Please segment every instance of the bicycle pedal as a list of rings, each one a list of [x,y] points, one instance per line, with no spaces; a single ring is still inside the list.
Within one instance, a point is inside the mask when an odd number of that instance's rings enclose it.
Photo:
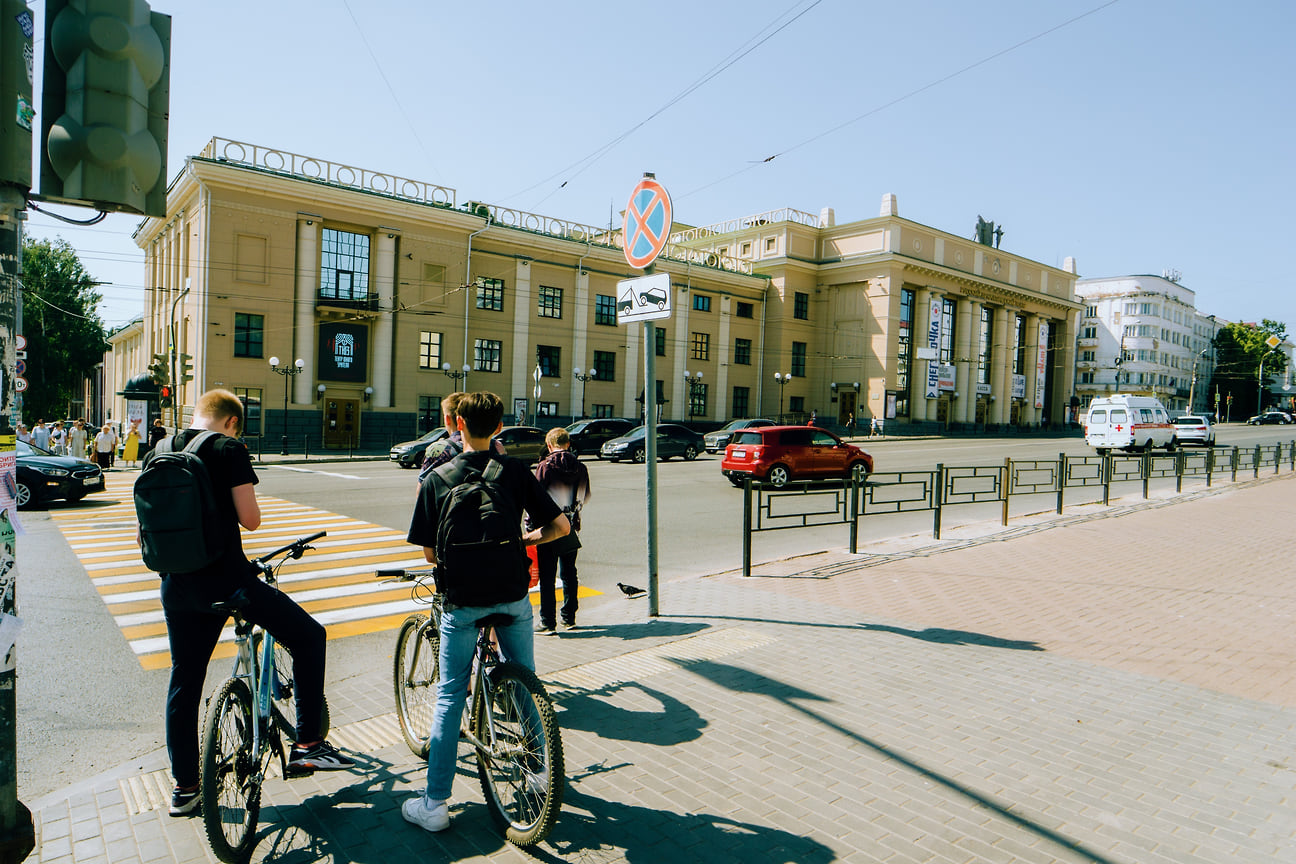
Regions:
[[[315,773],[315,769],[304,767],[295,767],[290,765],[285,767],[283,773],[285,779],[291,779],[311,776]]]

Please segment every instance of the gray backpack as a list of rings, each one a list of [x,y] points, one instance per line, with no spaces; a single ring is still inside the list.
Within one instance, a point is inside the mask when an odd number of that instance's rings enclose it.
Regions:
[[[200,570],[216,561],[225,550],[226,538],[220,528],[220,515],[207,467],[197,454],[200,445],[219,433],[204,430],[179,451],[173,451],[173,435],[159,441],[136,481],[134,488],[134,501],[140,529],[143,561],[150,570],[161,573],[188,573]]]

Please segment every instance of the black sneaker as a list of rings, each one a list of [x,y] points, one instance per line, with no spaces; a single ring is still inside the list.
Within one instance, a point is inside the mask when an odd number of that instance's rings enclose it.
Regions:
[[[556,632],[556,627],[552,624],[547,624],[541,623],[536,626],[535,631],[536,635],[554,635]]]
[[[173,791],[169,812],[170,816],[182,816],[196,813],[199,809],[201,802],[200,790],[183,791],[177,786]]]
[[[574,620],[570,621],[566,621],[562,622],[561,627],[562,631],[569,631],[578,629],[578,626]]]
[[[343,770],[353,768],[355,763],[326,741],[322,741],[308,748],[292,747],[287,767],[289,771],[304,772],[319,770]]]

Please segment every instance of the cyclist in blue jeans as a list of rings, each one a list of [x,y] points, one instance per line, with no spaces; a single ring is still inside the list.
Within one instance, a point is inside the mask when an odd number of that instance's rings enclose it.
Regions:
[[[475,622],[494,612],[512,615],[512,623],[494,628],[503,657],[534,670],[532,607],[529,597],[528,559],[518,554],[515,572],[500,573],[484,567],[474,584],[462,584],[438,577],[438,590],[446,595],[440,627],[439,677],[429,745],[426,792],[403,802],[402,813],[406,820],[434,833],[446,829],[450,822],[447,802],[452,790],[458,744],[458,731],[466,700],[478,630]],[[503,402],[490,391],[462,395],[456,407],[456,424],[462,435],[464,452],[430,474],[420,488],[407,539],[410,543],[423,547],[424,559],[437,565],[438,528],[452,490],[466,472],[484,472],[493,460],[503,466],[497,482],[519,513],[526,512],[529,524],[542,526],[521,535],[526,546],[545,543],[566,535],[571,527],[565,515],[522,462],[491,453],[491,440],[502,428]]]

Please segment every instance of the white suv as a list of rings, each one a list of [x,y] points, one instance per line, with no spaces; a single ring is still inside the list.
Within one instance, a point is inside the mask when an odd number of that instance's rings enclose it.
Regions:
[[[1201,415],[1185,415],[1176,418],[1172,421],[1176,430],[1175,434],[1180,445],[1194,444],[1213,448],[1216,444],[1214,427],[1209,417]]]

